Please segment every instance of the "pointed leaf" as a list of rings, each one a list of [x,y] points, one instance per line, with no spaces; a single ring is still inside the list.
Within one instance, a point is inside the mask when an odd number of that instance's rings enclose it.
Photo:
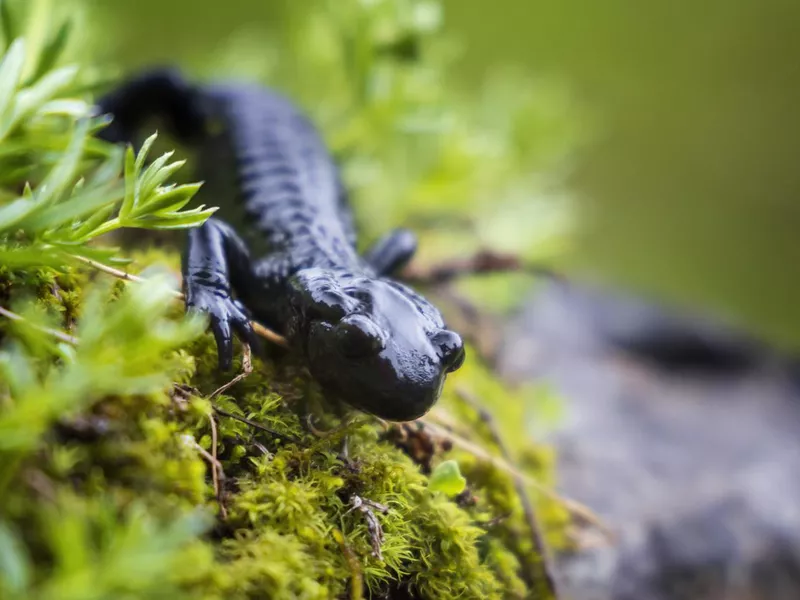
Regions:
[[[142,172],[143,167],[152,146],[157,138],[158,132],[154,133],[146,139],[138,153],[135,164],[135,171],[136,175]]]
[[[50,229],[57,228],[69,223],[74,220],[84,218],[93,213],[101,210],[107,217],[122,195],[121,187],[116,194],[110,193],[108,189],[103,188],[71,197],[68,202],[64,202],[50,207],[25,220],[24,224],[26,228],[35,233]],[[60,238],[67,233],[62,232],[56,236]]]
[[[158,176],[159,172],[163,169],[165,164],[174,153],[173,150],[164,154],[155,160],[139,175],[140,179],[140,185],[141,197],[143,197],[147,194],[144,192],[145,188],[154,189],[155,185],[151,186],[149,182]],[[164,178],[160,181],[163,182]]]
[[[124,167],[125,189],[125,194],[119,215],[120,220],[124,221],[128,216],[134,207],[136,199],[136,157],[132,146],[129,145],[126,151]]]
[[[34,73],[30,79],[29,83],[33,83],[53,68],[64,49],[68,40],[72,27],[72,21],[68,19],[63,22],[54,36],[47,43],[40,54],[38,64]]]
[[[8,268],[28,268],[33,267],[48,266],[56,268],[62,266],[64,262],[60,255],[51,248],[40,246],[30,246],[25,248],[15,249],[8,249],[0,250],[0,264]]]
[[[64,190],[71,182],[76,177],[89,127],[89,121],[85,119],[77,122],[70,144],[59,161],[42,183],[37,194],[37,201],[46,206],[58,202]]]
[[[37,208],[36,203],[30,199],[23,197],[15,200],[1,207],[0,208],[0,232],[7,231],[15,226]]]
[[[183,229],[200,225],[216,212],[217,208],[203,209],[203,210],[174,213],[169,214],[149,215],[134,222],[132,226],[150,229],[162,229],[166,230],[177,229]]]
[[[109,149],[108,157],[96,170],[91,180],[93,186],[99,186],[111,184],[119,179],[123,164],[124,150],[118,146],[111,145]]]
[[[13,108],[12,100],[17,89],[24,65],[25,57],[24,41],[20,39],[13,42],[0,64],[0,132],[3,128],[3,122],[10,121]],[[0,6],[6,6],[4,2]]]
[[[50,101],[41,106],[38,112],[40,115],[47,116],[51,115],[66,116],[76,118],[81,118],[88,117],[92,111],[92,106],[83,100],[75,99],[61,99]]]
[[[77,66],[67,66],[51,72],[44,76],[34,85],[20,91],[17,95],[11,120],[2,124],[3,128],[0,132],[0,139],[6,135],[18,122],[35,112],[48,101],[72,83],[78,71]]]
[[[155,188],[163,183],[185,164],[185,161],[178,161],[165,166],[166,162],[175,152],[167,152],[156,160],[149,166],[141,177],[140,186],[140,198],[144,201],[155,189]]]
[[[202,184],[197,183],[175,186],[159,191],[152,195],[149,201],[142,207],[142,211],[146,210],[147,214],[160,215],[160,213],[175,213],[186,205],[198,191]]]
[[[100,209],[93,215],[89,218],[71,234],[70,240],[75,242],[82,243],[89,242],[92,238],[97,237],[96,231],[107,221],[115,209],[115,203]]]

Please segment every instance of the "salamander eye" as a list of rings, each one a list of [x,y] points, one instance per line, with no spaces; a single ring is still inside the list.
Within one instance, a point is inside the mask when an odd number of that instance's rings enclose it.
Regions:
[[[375,355],[385,348],[385,336],[376,324],[362,315],[351,315],[336,325],[335,330],[337,345],[343,354],[350,358],[360,358]]]
[[[448,372],[454,372],[462,366],[465,359],[465,351],[462,339],[457,333],[449,330],[441,330],[432,336],[431,341],[437,349],[443,365],[447,368]]]

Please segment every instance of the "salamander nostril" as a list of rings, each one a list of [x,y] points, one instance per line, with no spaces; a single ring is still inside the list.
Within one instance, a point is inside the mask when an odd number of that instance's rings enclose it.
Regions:
[[[437,348],[443,364],[449,372],[459,369],[463,364],[465,357],[465,351],[462,339],[457,333],[449,330],[441,330],[432,337],[431,341]]]
[[[446,363],[448,367],[448,372],[453,372],[459,369],[463,364],[465,360],[466,353],[464,347],[460,346],[449,353],[447,358]]]

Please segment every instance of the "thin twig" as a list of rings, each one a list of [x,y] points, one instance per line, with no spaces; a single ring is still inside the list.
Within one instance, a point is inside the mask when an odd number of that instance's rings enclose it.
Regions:
[[[279,438],[292,443],[299,443],[300,440],[288,434],[281,433],[262,424],[242,416],[231,413],[214,406],[213,409],[219,415],[234,419]]]
[[[221,493],[219,490],[219,480],[224,480],[225,476],[222,465],[215,455],[211,454],[196,442],[194,444],[196,450],[212,465],[212,478],[215,482],[215,492],[220,508],[220,514],[223,519],[227,518],[227,512],[221,500]],[[216,443],[212,449],[215,450]]]
[[[222,495],[222,489],[220,479],[224,474],[222,470],[222,466],[217,457],[218,434],[216,421],[213,414],[209,414],[209,421],[211,430],[212,444],[211,454],[216,464],[219,464],[219,474],[216,469],[212,469],[212,480],[216,497],[220,508],[220,513],[223,520],[227,519],[227,511],[224,505]]]
[[[285,337],[267,328],[255,321],[251,321],[251,326],[254,332],[258,335],[277,345],[285,348],[289,347],[289,342]]]
[[[138,276],[103,264],[97,261],[78,255],[69,255],[73,258],[95,269],[123,280],[126,281],[138,283],[143,283],[147,280]],[[184,299],[184,294],[176,290],[171,290],[170,293],[177,299]]]
[[[520,499],[531,536],[531,540],[540,560],[544,583],[551,598],[557,600],[559,596],[550,553],[545,541],[534,510],[526,489],[523,479],[518,476],[514,476],[514,483],[517,494]],[[486,425],[494,442],[497,446],[505,460],[510,463],[512,460],[510,452],[501,435],[492,416],[469,391],[457,387],[456,392],[461,399],[477,411],[480,418]]]
[[[42,326],[27,321],[22,316],[4,308],[0,307],[0,315],[1,315],[13,321],[26,323],[33,328],[45,333],[73,346],[78,345],[79,341],[77,337],[65,333],[58,330]]]
[[[101,263],[85,257],[77,255],[69,255],[77,260],[100,271],[126,281],[138,283],[144,283],[146,280],[138,276],[105,265]],[[288,347],[288,342],[285,337],[252,320],[251,325],[255,333],[275,344],[284,347]],[[177,299],[185,300],[185,296],[182,292],[172,289],[170,293]]]

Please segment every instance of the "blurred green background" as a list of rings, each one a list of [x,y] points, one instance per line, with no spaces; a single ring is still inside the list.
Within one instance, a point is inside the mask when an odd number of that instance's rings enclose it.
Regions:
[[[324,125],[336,150],[348,156],[348,180],[355,189],[359,213],[373,236],[401,220],[433,231],[447,214],[471,215],[472,228],[441,227],[424,246],[429,255],[453,255],[477,244],[520,252],[530,259],[555,262],[589,278],[618,283],[675,304],[705,307],[793,351],[800,345],[800,290],[794,272],[800,253],[797,237],[800,209],[797,205],[800,85],[800,4],[795,0],[624,1],[450,0],[443,2],[408,2],[408,31],[384,31],[367,21],[380,12],[381,0],[229,0],[223,3],[203,0],[69,0],[80,7],[93,38],[84,45],[96,61],[128,68],[172,61],[204,77],[241,76],[272,83],[302,101]],[[411,57],[418,49],[436,57],[437,70],[389,78],[363,64],[363,98],[337,98],[336,78],[358,76],[359,31],[383,38],[392,51]],[[326,36],[326,17],[348,22],[353,38],[344,45]],[[367,119],[347,121],[347,107],[360,101],[370,105]],[[505,281],[495,296],[516,297],[522,288]],[[336,55],[347,47],[350,70],[339,68]],[[403,143],[397,143],[397,123],[403,123]]]

